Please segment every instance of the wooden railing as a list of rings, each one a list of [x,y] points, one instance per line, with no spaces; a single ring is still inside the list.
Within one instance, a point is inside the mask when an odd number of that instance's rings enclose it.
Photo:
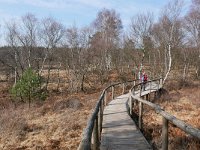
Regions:
[[[80,144],[78,148],[78,150],[89,150],[93,149],[95,150],[99,149],[100,144],[102,127],[103,115],[104,106],[106,106],[108,102],[107,96],[108,92],[111,92],[111,99],[114,99],[115,95],[118,92],[115,92],[115,87],[117,86],[121,86],[122,91],[120,94],[120,95],[125,93],[126,91],[126,87],[131,84],[132,87],[139,83],[139,80],[132,80],[134,81],[129,81],[120,83],[116,83],[111,85],[104,89],[91,115],[88,122],[86,127],[82,135],[82,139]],[[93,144],[92,142],[93,139]]]
[[[129,91],[129,99],[130,115],[132,115],[133,107],[139,107],[139,116],[138,125],[141,130],[142,128],[142,120],[143,108],[143,104],[145,104],[149,106],[155,110],[156,112],[162,116],[162,150],[167,150],[168,148],[168,126],[169,122],[170,122],[175,125],[182,130],[187,133],[199,139],[200,139],[200,130],[196,128],[195,128],[188,124],[178,119],[174,116],[164,111],[163,108],[156,104],[150,102],[139,97],[135,95],[136,89],[139,87],[141,87],[141,83],[140,83],[136,85],[130,90]],[[158,90],[161,86],[162,88],[161,80],[163,79],[158,79],[161,81],[156,80],[148,81],[150,84],[155,82],[159,82],[157,89]],[[146,95],[146,99],[148,99],[149,96]],[[135,102],[138,101],[138,104]],[[140,95],[141,97],[141,93],[140,91]],[[143,97],[145,97],[144,94]]]

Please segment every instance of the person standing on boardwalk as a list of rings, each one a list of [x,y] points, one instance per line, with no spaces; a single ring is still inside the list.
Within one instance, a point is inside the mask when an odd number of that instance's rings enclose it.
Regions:
[[[139,78],[140,77],[141,86],[141,90],[143,90],[144,86],[144,73],[140,74]]]
[[[142,84],[141,85],[141,90],[145,91],[145,85],[148,79],[148,77],[146,73],[144,72],[143,72],[140,79]]]
[[[148,80],[148,77],[146,73],[144,71],[143,76],[143,90],[145,90],[145,86]]]

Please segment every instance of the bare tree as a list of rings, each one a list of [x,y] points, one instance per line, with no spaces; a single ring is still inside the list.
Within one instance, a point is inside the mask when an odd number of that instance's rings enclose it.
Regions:
[[[38,44],[37,46],[37,41],[38,25],[37,18],[32,14],[29,13],[22,17],[23,26],[21,27],[22,33],[19,37],[19,39],[25,49],[26,49],[27,53],[27,57],[28,67],[32,67],[32,63],[34,59],[31,56],[33,52],[34,49],[37,48]]]
[[[69,78],[71,92],[75,90],[75,91],[79,91],[79,87],[81,91],[84,91],[84,82],[86,74],[89,69],[89,65],[90,65],[93,59],[89,54],[89,43],[92,32],[88,27],[85,27],[81,29],[79,29],[75,26],[72,27],[67,29],[66,32],[66,44],[68,48],[69,52],[67,53],[66,57],[65,57],[67,61],[66,61],[68,68],[68,72],[67,76],[69,76],[68,80]]]
[[[188,37],[187,39],[189,44],[191,44],[188,46],[191,46],[197,50],[198,55],[195,56],[197,57],[193,57],[193,62],[195,62],[196,74],[197,78],[199,77],[200,71],[200,0],[193,0],[191,8],[189,12],[186,16],[185,18],[185,22],[184,26],[187,32]]]
[[[94,27],[96,30],[93,41],[97,39],[98,40],[101,42],[99,49],[100,52],[101,50],[101,57],[102,57],[100,61],[101,63],[101,67],[102,65],[104,69],[109,69],[111,68],[112,54],[116,54],[115,51],[119,43],[119,38],[121,31],[122,27],[122,23],[119,14],[117,14],[115,10],[104,9],[100,11],[99,11],[97,15],[97,17],[94,22]],[[105,67],[104,65],[105,63]]]
[[[12,68],[12,70],[14,70],[15,78],[14,85],[15,85],[17,81],[17,77],[18,79],[22,73],[24,69],[24,67],[22,61],[23,60],[22,57],[24,57],[20,54],[22,54],[22,50],[19,48],[18,39],[18,31],[15,22],[14,22],[7,23],[7,27],[6,25],[7,30],[6,37],[8,45],[12,48],[9,50],[9,54],[8,57],[4,58],[4,60],[1,60],[3,63]],[[10,61],[7,60],[10,59]]]
[[[15,84],[17,80],[17,76],[19,78],[22,73],[29,67],[33,67],[34,60],[33,56],[34,50],[37,46],[37,40],[36,42],[37,34],[37,19],[34,15],[30,14],[28,14],[24,16],[21,19],[22,22],[18,23],[18,25],[13,21],[6,23],[6,27],[7,31],[6,34],[6,38],[8,46],[10,46],[9,53],[6,58],[3,59],[5,60],[0,60],[6,64],[10,67],[15,71]]]
[[[40,68],[39,74],[42,75],[42,71],[43,71],[46,60],[48,59],[48,73],[46,82],[46,86],[45,87],[47,91],[50,76],[50,72],[52,68],[52,66],[53,56],[56,49],[61,43],[61,41],[63,37],[65,32],[64,27],[63,25],[52,18],[47,18],[43,20],[42,23],[40,31],[40,37],[42,41],[42,45],[46,48],[44,49],[45,53],[45,56],[43,57],[42,64]]]
[[[165,65],[165,75],[163,80],[163,84],[164,84],[171,70],[172,62],[172,48],[175,48],[181,42],[182,38],[180,24],[181,26],[180,18],[179,18],[183,5],[183,1],[179,0],[174,0],[167,4],[164,9],[161,17],[159,22],[160,34],[163,36],[160,36],[161,40],[161,42],[159,43],[163,44],[164,51],[165,51],[164,55]]]
[[[139,54],[134,58],[138,60],[134,61],[138,63],[134,65],[137,67],[139,73],[139,75],[143,67],[143,62],[146,55],[147,57],[148,51],[150,51],[151,50],[153,46],[150,46],[151,38],[151,34],[153,23],[153,14],[148,12],[145,14],[139,14],[133,17],[132,16],[130,27],[130,36],[131,38],[134,42],[137,48],[135,52]]]

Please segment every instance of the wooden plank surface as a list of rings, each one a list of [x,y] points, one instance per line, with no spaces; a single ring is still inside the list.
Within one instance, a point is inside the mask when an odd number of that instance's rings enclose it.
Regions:
[[[158,84],[152,82],[151,85],[151,90],[150,88],[150,84],[149,83],[145,85],[145,90],[142,90],[141,95],[142,96],[149,94],[149,93],[157,91],[158,87]],[[140,90],[138,90],[133,93],[133,94],[137,96],[140,96]],[[161,85],[159,85],[159,88],[161,88]]]
[[[124,95],[122,95],[113,100],[105,107],[103,119],[103,126],[101,144],[100,149],[103,150],[150,150],[152,149],[142,134],[137,128],[135,124],[128,114],[127,112],[126,103],[128,99],[128,94]]]

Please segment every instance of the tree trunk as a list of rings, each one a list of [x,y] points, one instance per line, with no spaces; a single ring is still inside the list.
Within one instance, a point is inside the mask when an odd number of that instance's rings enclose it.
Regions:
[[[48,69],[48,73],[47,77],[45,90],[49,89],[48,88],[49,81],[50,77],[50,73],[51,69],[50,61],[49,59]]]
[[[171,46],[169,43],[168,51],[169,61],[168,65],[168,69],[165,76],[163,80],[163,85],[165,83],[166,79],[167,79],[169,74],[171,70],[171,65],[172,61],[171,54]]]
[[[60,81],[60,71],[61,63],[59,61],[59,64],[57,72],[57,79],[58,77],[57,86],[57,91],[59,91]]]
[[[85,76],[85,72],[82,76],[81,87],[81,91],[84,92],[84,84]]]

